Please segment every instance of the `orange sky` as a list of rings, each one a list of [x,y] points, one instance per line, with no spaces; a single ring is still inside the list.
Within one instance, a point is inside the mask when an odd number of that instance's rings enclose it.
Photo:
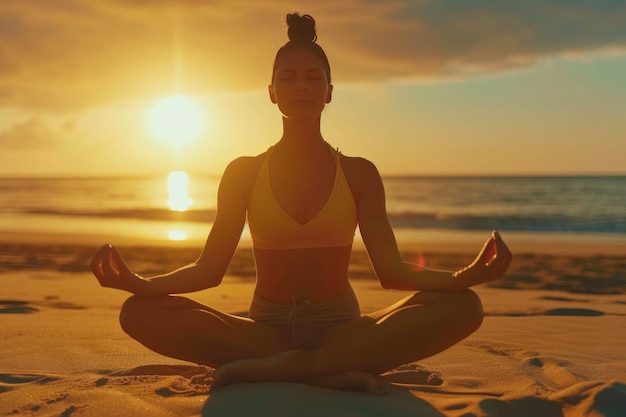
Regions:
[[[335,87],[334,99],[323,115],[323,131],[328,141],[349,155],[363,155],[377,164],[382,174],[625,173],[626,138],[626,6],[617,2],[494,2],[434,2],[343,0],[319,1],[312,5],[274,1],[259,2],[76,0],[1,0],[0,5],[0,176],[161,174],[173,168],[218,175],[229,160],[239,155],[260,153],[280,137],[280,114],[266,97],[273,55],[286,39],[283,22],[285,12],[297,10],[311,14],[317,19],[319,42],[329,55]],[[148,121],[149,111],[160,98],[182,93],[195,99],[204,115],[204,129],[195,140],[176,151],[171,144],[158,139]]]

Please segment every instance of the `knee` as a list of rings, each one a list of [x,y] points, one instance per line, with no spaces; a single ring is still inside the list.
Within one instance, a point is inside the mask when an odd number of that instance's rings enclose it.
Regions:
[[[148,320],[150,315],[150,306],[153,302],[152,297],[145,297],[133,295],[125,301],[121,309],[119,317],[119,321],[122,328],[127,334],[132,335],[137,333],[137,331],[142,329],[146,324],[146,320]]]
[[[455,291],[452,302],[454,307],[458,313],[460,319],[466,324],[467,328],[470,332],[473,332],[479,328],[483,322],[484,314],[482,303],[478,295],[473,290],[465,289],[466,290]]]
[[[484,315],[481,301],[478,295],[472,289],[464,289],[462,290],[446,290],[424,291],[414,295],[417,304],[424,303],[431,303],[439,305],[443,308],[442,312],[443,316],[450,320],[450,324],[461,325],[469,334],[478,329],[482,323]]]

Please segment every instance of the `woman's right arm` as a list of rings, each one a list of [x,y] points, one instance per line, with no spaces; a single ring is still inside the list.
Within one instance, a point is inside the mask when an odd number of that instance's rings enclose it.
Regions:
[[[139,295],[162,295],[193,292],[219,285],[226,271],[238,244],[245,222],[249,194],[255,175],[253,158],[242,157],[231,162],[226,169],[220,182],[218,192],[216,217],[202,252],[197,261],[169,273],[149,278],[145,278],[132,272],[123,260],[117,250],[110,245],[106,245],[95,255],[90,268],[102,286],[120,289]]]

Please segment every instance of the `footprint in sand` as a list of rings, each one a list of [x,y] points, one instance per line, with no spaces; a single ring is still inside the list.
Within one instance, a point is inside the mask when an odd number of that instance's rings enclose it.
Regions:
[[[528,375],[530,375],[538,383],[546,387],[553,389],[562,389],[576,384],[586,379],[573,371],[570,363],[564,359],[547,356],[529,356],[522,360],[524,366]]]
[[[415,385],[425,385],[438,386],[442,384],[443,380],[438,372],[431,371],[417,364],[411,363],[399,367],[382,375],[383,378],[389,382],[398,384]]]
[[[53,295],[49,295],[45,297],[45,304],[50,307],[54,308],[63,309],[73,309],[71,310],[80,309],[87,309],[83,305],[76,304],[70,301],[62,301],[59,296]]]
[[[604,312],[598,310],[581,308],[553,308],[555,309],[546,310],[542,315],[553,316],[589,316],[587,317],[596,316],[601,316],[605,314]]]
[[[548,356],[540,354],[540,352],[532,350],[521,350],[514,346],[507,345],[493,346],[484,345],[476,343],[472,346],[482,349],[488,353],[499,356],[506,356],[519,363],[524,373],[528,376],[530,381],[534,381],[539,386],[546,387],[550,389],[561,389],[576,384],[585,379],[585,378],[572,370],[573,364],[562,358]]]
[[[190,396],[205,395],[209,392],[212,380],[211,376],[213,368],[201,366],[177,365],[144,365],[132,369],[110,373],[107,378],[101,378],[96,383],[97,386],[103,386],[109,383],[116,383],[115,377],[121,377],[123,383],[127,383],[129,379],[137,382],[145,378],[150,378],[149,382],[156,394],[164,397],[181,396]]]
[[[502,399],[489,398],[481,400],[478,404],[481,414],[492,416],[498,416],[502,415],[519,416],[535,415],[556,417],[563,416],[565,411],[572,415],[585,415],[622,416],[626,406],[626,385],[617,382],[583,381],[556,392],[544,398],[533,396],[521,396],[516,398]]]
[[[588,299],[574,298],[570,297],[556,296],[546,295],[538,298],[540,299],[553,301],[572,302],[582,302],[586,303],[591,301]]]
[[[543,316],[581,316],[588,317],[601,316],[605,315],[605,312],[593,309],[581,308],[551,308],[553,309],[541,310],[522,310],[518,311],[512,310],[492,311],[487,313],[486,315],[491,316],[518,317]]]
[[[26,314],[33,313],[39,311],[37,308],[30,306],[28,301],[18,300],[0,300],[0,314]]]
[[[49,306],[53,308],[64,309],[77,310],[81,310],[86,309],[86,307],[81,305],[76,304],[72,302],[58,301],[59,302],[50,303]]]
[[[22,398],[27,402],[14,408],[6,413],[6,415],[39,415],[39,412],[48,411],[48,408],[56,404],[62,404],[71,395],[67,390],[58,391],[50,387],[36,389],[37,395],[31,395],[33,391],[27,391],[28,394],[15,397],[21,393],[19,389],[33,384],[40,385],[44,385],[61,379],[61,377],[51,375],[31,373],[0,373],[0,394],[15,390],[17,390],[15,394],[6,394],[11,398]],[[62,417],[70,416],[73,411],[82,408],[79,406],[72,406],[61,413],[53,414]],[[35,401],[31,402],[35,398],[39,397],[39,393],[45,393],[45,397]],[[2,407],[9,404],[2,403]],[[54,415],[48,413],[45,415]]]
[[[562,403],[567,404],[573,415],[594,415],[612,417],[623,416],[626,409],[626,384],[618,382],[584,381],[554,394],[550,397]]]
[[[37,308],[32,306],[29,301],[5,299],[6,300],[0,300],[0,314],[29,314],[41,311]],[[61,301],[58,296],[46,296],[44,303],[36,303],[43,306],[48,307],[62,309],[81,310],[87,307],[68,301]]]
[[[8,373],[0,374],[0,393],[6,392],[25,384],[44,384],[60,379],[53,376],[41,374],[30,374]]]

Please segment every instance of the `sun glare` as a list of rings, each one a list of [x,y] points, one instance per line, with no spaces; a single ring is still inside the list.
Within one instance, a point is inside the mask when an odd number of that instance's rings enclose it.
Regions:
[[[173,171],[168,176],[168,196],[169,194],[168,204],[171,210],[176,211],[186,211],[191,207],[193,200],[189,197],[188,190],[189,178],[186,172],[182,171]]]
[[[174,230],[170,230],[168,233],[168,238],[169,240],[178,241],[182,241],[187,239],[188,237],[188,233],[184,230],[180,229],[176,229]]]
[[[149,126],[152,132],[160,139],[170,144],[176,149],[182,149],[185,145],[198,137],[206,127],[207,119],[200,104],[195,100],[187,96],[181,95],[175,95],[159,99],[149,111]]]

